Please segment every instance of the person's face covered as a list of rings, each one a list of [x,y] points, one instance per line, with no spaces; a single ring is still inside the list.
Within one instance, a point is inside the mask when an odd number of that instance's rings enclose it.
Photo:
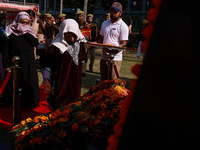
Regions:
[[[29,21],[26,19],[22,19],[24,20],[20,20],[20,23],[24,25],[29,25]]]
[[[77,37],[74,33],[70,32],[65,32],[67,33],[64,33],[65,38],[68,43],[74,43],[77,39]]]

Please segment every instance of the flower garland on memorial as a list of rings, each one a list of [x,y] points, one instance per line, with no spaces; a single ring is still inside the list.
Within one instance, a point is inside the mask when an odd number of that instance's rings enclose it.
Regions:
[[[93,143],[106,144],[109,136],[113,133],[113,127],[117,122],[119,118],[119,112],[124,100],[128,93],[125,87],[125,81],[118,79],[113,80],[106,80],[97,85],[90,88],[89,91],[75,101],[50,113],[46,113],[36,117],[32,119],[28,118],[20,123],[13,127],[12,132],[14,137],[16,149],[20,150],[27,149],[31,150],[36,149],[70,149],[76,147],[78,142],[78,145],[85,144]]]
[[[129,108],[131,104],[133,94],[134,88],[135,90],[137,80],[136,79],[131,81],[132,83],[131,82],[132,91],[126,99],[122,107],[120,112],[120,116],[119,120],[115,126],[114,127],[114,134],[110,136],[108,141],[109,145],[107,148],[107,150],[117,150],[119,139],[123,131],[123,127],[125,123]],[[162,1],[163,0],[153,0],[153,3],[155,8],[150,9],[147,16],[148,20],[148,25],[144,30],[142,33],[144,37],[145,40],[142,43],[141,48],[142,46],[142,51],[145,52],[147,51],[149,44],[153,31],[157,16],[159,12]],[[136,64],[136,65],[132,67],[132,72],[138,77],[140,73],[141,67],[141,65],[140,64]]]

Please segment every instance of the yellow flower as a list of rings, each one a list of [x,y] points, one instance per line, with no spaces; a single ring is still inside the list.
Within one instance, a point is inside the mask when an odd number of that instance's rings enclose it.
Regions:
[[[27,122],[31,122],[33,120],[31,118],[27,118],[26,121]]]
[[[22,120],[21,123],[22,126],[25,126],[25,122],[26,124],[25,120]]]
[[[49,114],[49,119],[52,119],[52,114]]]

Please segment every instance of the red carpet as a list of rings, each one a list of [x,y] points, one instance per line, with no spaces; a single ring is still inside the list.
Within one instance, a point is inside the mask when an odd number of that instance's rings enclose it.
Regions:
[[[29,108],[25,108],[21,110],[21,120],[24,120],[30,117],[30,118],[34,118],[34,117],[43,113],[47,113],[51,111],[51,109],[48,105],[46,101],[48,94],[45,92],[44,87],[42,90],[40,86],[40,100],[39,107],[38,107],[34,109]],[[9,130],[11,130],[13,125],[13,108],[12,106],[8,106],[4,108],[0,108],[0,126],[1,126]]]

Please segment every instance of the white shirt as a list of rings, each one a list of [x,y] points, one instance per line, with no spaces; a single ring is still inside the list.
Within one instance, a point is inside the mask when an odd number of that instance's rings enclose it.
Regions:
[[[110,44],[118,46],[120,45],[120,41],[127,40],[128,40],[129,30],[128,32],[128,27],[124,21],[120,18],[120,20],[116,22],[112,23],[111,20],[111,19],[104,21],[102,24],[100,32],[100,35],[104,37],[103,39],[103,43],[106,44]],[[115,55],[113,60],[116,61],[122,61],[122,51],[116,54]],[[105,52],[107,51],[103,50],[102,51],[101,59],[105,60],[109,60],[109,55]]]

